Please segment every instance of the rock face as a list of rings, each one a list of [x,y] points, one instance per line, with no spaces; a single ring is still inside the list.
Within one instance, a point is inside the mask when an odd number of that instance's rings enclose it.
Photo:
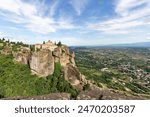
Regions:
[[[73,66],[77,65],[75,63],[75,58],[74,60],[75,56],[75,55],[74,51],[71,55],[71,59],[70,60]]]
[[[69,62],[70,64],[70,59],[69,61],[70,57],[68,55],[64,54],[60,57],[60,63],[62,66],[66,66]]]
[[[8,46],[5,47],[1,53],[6,55],[11,54],[13,54],[14,60],[15,61],[23,64],[27,64],[31,70],[31,73],[36,75],[40,77],[48,77],[46,76],[51,75],[54,73],[55,63],[60,63],[60,64],[62,67],[62,71],[64,75],[64,78],[76,89],[80,91],[86,83],[86,81],[83,75],[80,73],[75,64],[75,59],[74,61],[75,55],[75,53],[70,53],[69,49],[67,46],[60,43],[56,45],[50,41],[47,42],[42,44],[36,44],[29,47],[26,47],[20,46],[17,51],[12,51],[12,48]]]
[[[45,77],[49,75],[52,75],[54,71],[54,57],[52,56],[52,52],[49,50],[44,49],[42,50],[41,50],[37,52],[33,52],[30,58],[29,64],[30,62],[30,68],[32,73],[37,75],[41,77]]]
[[[13,52],[14,60],[15,61],[16,61],[23,64],[29,64],[30,54],[31,54],[29,49],[27,48],[22,48],[20,52]]]
[[[12,54],[12,50],[11,47],[7,46],[5,46],[1,52],[1,54],[8,55]]]
[[[71,64],[67,64],[64,68],[64,74],[65,80],[69,81],[72,86],[76,89],[80,91],[81,90],[82,90],[84,83],[82,80],[82,75],[81,74],[76,67],[72,66]]]
[[[53,54],[54,56],[59,58],[62,54],[62,49],[59,47],[58,47],[54,49]]]
[[[137,96],[127,96],[127,95],[120,92],[113,91],[106,89],[94,89],[86,91],[81,91],[77,97],[77,100],[139,100],[143,99],[143,97]]]

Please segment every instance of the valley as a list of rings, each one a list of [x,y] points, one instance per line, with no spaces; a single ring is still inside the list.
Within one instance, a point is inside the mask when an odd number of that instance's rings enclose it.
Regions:
[[[130,48],[100,47],[78,47],[76,48],[72,48],[72,51],[75,51],[76,55],[76,63],[79,69],[87,78],[87,79],[91,80],[98,86],[105,89],[110,89],[117,90],[123,92],[127,95],[138,95],[136,96],[142,95],[142,96],[150,98],[150,49],[148,48]]]

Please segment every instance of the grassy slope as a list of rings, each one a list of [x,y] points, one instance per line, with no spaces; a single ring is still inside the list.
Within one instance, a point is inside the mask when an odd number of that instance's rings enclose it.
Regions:
[[[46,78],[38,78],[37,76],[33,75],[31,75],[30,70],[27,65],[17,64],[19,63],[14,64],[13,59],[11,56],[5,56],[0,54],[0,98],[6,97],[19,96],[27,96],[40,95],[47,94],[53,92],[67,92],[73,94],[71,95],[76,95],[76,92],[67,81],[66,82],[60,72],[61,71],[61,67],[57,62],[55,65],[55,71],[53,75]]]

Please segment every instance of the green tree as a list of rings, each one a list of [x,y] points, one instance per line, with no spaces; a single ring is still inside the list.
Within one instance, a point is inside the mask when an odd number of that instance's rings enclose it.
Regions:
[[[63,46],[61,45],[63,44],[59,41],[57,45],[59,47]]]
[[[52,74],[56,77],[59,77],[61,74],[61,64],[59,63],[55,63],[54,74]]]

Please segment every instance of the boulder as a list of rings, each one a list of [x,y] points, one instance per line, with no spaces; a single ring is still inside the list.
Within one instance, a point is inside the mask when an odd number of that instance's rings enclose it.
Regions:
[[[95,90],[97,89],[93,90],[81,91],[77,97],[77,100],[96,100],[104,98],[103,97],[103,91],[101,90]]]
[[[28,54],[24,54],[20,52],[15,52],[17,53],[13,53],[14,61],[16,61],[23,64],[28,64],[29,56]]]
[[[49,75],[52,75],[54,71],[54,57],[52,56],[52,52],[49,50],[43,49],[37,52],[33,52],[30,59],[30,67],[32,74],[35,74],[39,76],[40,77],[45,77]]]
[[[63,68],[64,74],[65,81],[66,79],[73,87],[79,91],[83,89],[84,82],[82,81],[83,79],[81,78],[83,78],[81,74],[76,67],[75,67],[70,64],[68,64]]]

